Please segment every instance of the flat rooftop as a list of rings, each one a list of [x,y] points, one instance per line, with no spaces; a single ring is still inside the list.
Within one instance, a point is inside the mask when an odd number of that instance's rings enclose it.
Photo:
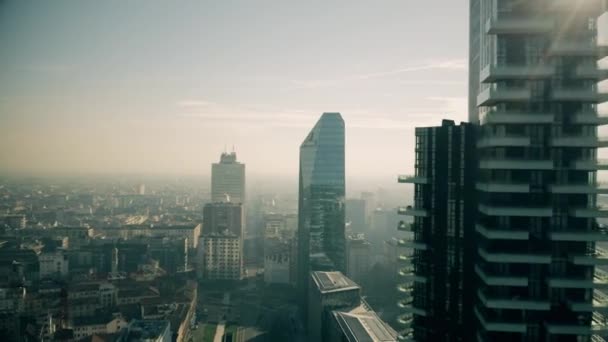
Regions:
[[[317,287],[321,293],[335,292],[351,290],[356,289],[360,289],[359,285],[358,285],[353,281],[340,272],[338,271],[331,272],[315,271],[311,275]]]
[[[360,312],[356,313],[352,312],[348,312],[334,311],[333,314],[339,325],[345,337],[348,342],[396,342],[398,334],[383,321],[379,318],[375,312],[370,310],[366,312]]]

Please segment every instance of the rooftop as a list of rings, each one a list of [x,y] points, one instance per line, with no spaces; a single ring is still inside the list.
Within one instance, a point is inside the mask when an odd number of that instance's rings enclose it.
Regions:
[[[127,336],[126,341],[137,341],[149,339],[155,339],[164,334],[169,327],[170,323],[165,320],[134,320],[129,326],[129,331]]]
[[[397,333],[378,317],[374,311],[370,310],[366,312],[356,312],[361,310],[355,310],[351,312],[332,311],[334,317],[337,321],[347,341],[352,342],[390,342],[397,341]]]
[[[340,272],[330,272],[314,271],[311,275],[318,289],[323,293],[343,291],[357,289],[361,288],[353,281]]]

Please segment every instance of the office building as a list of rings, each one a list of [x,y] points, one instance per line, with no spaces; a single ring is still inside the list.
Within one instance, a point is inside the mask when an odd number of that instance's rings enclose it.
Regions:
[[[380,319],[378,315],[366,305],[363,304],[349,311],[343,311],[337,310],[332,312],[331,321],[331,325],[329,332],[327,342],[358,342],[362,341],[377,342],[398,342],[398,334],[390,326]]]
[[[362,199],[347,199],[345,202],[345,212],[346,220],[350,225],[350,229],[352,233],[356,234],[365,232],[367,227],[366,216],[366,201]]]
[[[475,125],[468,124],[455,125],[453,121],[444,120],[441,126],[416,128],[416,151],[415,174],[411,176],[399,176],[399,183],[414,183],[414,206],[399,208],[399,214],[413,217],[413,224],[402,221],[397,225],[399,230],[413,232],[413,239],[403,238],[398,242],[404,249],[401,256],[400,281],[399,290],[402,296],[398,303],[404,313],[398,319],[402,326],[401,336],[418,341],[471,341],[472,314],[471,305],[474,287],[473,278],[474,249],[472,245],[476,210],[475,193]]]
[[[310,285],[309,289],[307,310],[308,338],[309,341],[328,341],[329,329],[332,316],[331,312],[340,309],[347,309],[361,305],[361,287],[340,272],[329,272],[315,271],[310,273],[309,277]]]
[[[478,257],[475,272],[480,284],[475,293],[474,314],[478,330],[476,341],[601,341],[607,330],[605,309],[608,303],[596,265],[606,263],[607,255],[595,242],[606,239],[595,218],[608,216],[608,211],[597,206],[597,194],[607,192],[597,181],[597,171],[608,169],[608,163],[597,158],[597,148],[608,146],[608,142],[597,135],[598,126],[608,123],[606,117],[598,115],[598,104],[608,101],[608,94],[596,84],[608,78],[607,70],[598,70],[597,60],[608,56],[608,48],[598,45],[598,17],[608,9],[604,0],[534,1],[497,1],[471,0],[470,5],[470,120],[480,125],[478,147],[479,163],[478,182],[479,198],[477,227]]]
[[[345,235],[344,231],[345,221],[344,199],[345,191],[345,136],[344,121],[339,113],[324,113],[301,145],[300,150],[298,226],[297,240],[298,248],[297,262],[298,284],[299,293],[301,301],[307,297],[310,272],[318,270],[334,270],[345,271]],[[306,305],[304,300],[302,304],[304,310]]]
[[[346,272],[347,276],[357,283],[361,283],[364,277],[368,275],[372,263],[371,246],[370,242],[366,240],[364,234],[357,234],[359,235],[348,236],[346,240],[346,254],[347,268]]]
[[[227,153],[225,152],[221,154],[219,163],[212,164],[211,198],[211,202],[220,202],[245,203],[245,165],[237,161],[237,156],[235,152]]]

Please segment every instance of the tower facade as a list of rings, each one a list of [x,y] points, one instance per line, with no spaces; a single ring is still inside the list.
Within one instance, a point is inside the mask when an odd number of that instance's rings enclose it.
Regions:
[[[345,271],[345,210],[344,206],[345,186],[345,134],[344,121],[339,113],[324,113],[301,145],[300,150],[298,227],[297,240],[298,253],[297,258],[297,285],[299,289],[300,298],[304,300],[307,297],[310,271]]]
[[[245,203],[245,165],[237,161],[237,157],[235,152],[228,153],[224,152],[220,158],[220,162],[212,164],[211,200],[211,202],[220,202]]]
[[[474,256],[473,241],[476,210],[475,191],[475,176],[476,164],[475,155],[476,130],[474,125],[465,123],[456,126],[453,121],[444,120],[442,126],[416,128],[416,153],[415,174],[411,176],[399,176],[399,183],[414,183],[414,205],[398,209],[400,214],[413,217],[413,223],[399,222],[398,229],[408,234],[398,241],[403,251],[399,258],[401,264],[399,269],[400,283],[398,287],[401,297],[397,304],[404,311],[397,321],[402,325],[401,334],[403,338],[418,341],[473,341],[471,304],[475,287],[473,274]]]
[[[477,147],[479,159],[478,183],[477,260],[474,270],[479,283],[475,296],[474,312],[478,341],[600,341],[607,331],[606,318],[607,297],[603,289],[606,285],[595,266],[608,262],[608,256],[595,243],[606,238],[595,219],[608,216],[608,211],[597,206],[597,194],[607,192],[596,180],[597,171],[608,169],[608,163],[597,159],[597,148],[608,146],[608,142],[597,135],[598,125],[608,124],[608,118],[598,115],[598,104],[608,101],[608,95],[599,89],[597,83],[608,78],[607,70],[598,70],[597,61],[607,55],[608,50],[597,42],[597,18],[606,11],[606,0],[527,0],[471,0],[470,110],[470,120],[480,125]]]

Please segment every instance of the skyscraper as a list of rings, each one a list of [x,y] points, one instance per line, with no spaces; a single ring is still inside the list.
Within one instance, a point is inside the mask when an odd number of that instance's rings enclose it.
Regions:
[[[601,341],[608,330],[605,310],[608,305],[595,265],[606,264],[608,257],[595,243],[606,238],[595,218],[608,216],[608,211],[597,206],[597,193],[607,193],[597,182],[597,170],[608,170],[608,163],[597,159],[597,148],[608,146],[608,142],[597,135],[598,126],[608,123],[605,117],[598,116],[598,104],[608,100],[608,95],[598,88],[597,82],[608,78],[606,71],[598,70],[597,61],[608,55],[608,48],[597,43],[597,17],[607,10],[605,0],[529,1],[506,0],[502,1],[470,0],[471,33],[470,108],[470,120],[480,125],[478,146],[479,164],[478,181],[479,196],[477,232],[478,258],[475,269],[480,285],[475,294],[474,314],[477,320],[477,341]]]
[[[412,216],[414,221],[411,225],[401,220],[397,229],[407,232],[413,232],[413,238],[403,238],[398,241],[404,252],[399,257],[401,264],[399,274],[401,279],[398,288],[401,295],[398,304],[404,312],[397,321],[402,324],[401,336],[418,341],[473,341],[472,326],[472,309],[470,304],[473,300],[474,289],[473,276],[474,251],[473,245],[475,215],[477,210],[475,198],[475,126],[467,123],[456,125],[451,120],[444,120],[442,126],[416,128],[416,153],[415,176],[399,176],[399,183],[414,183],[414,206],[399,209],[399,214]]]
[[[339,113],[324,113],[301,145],[300,151],[298,229],[297,240],[298,249],[297,262],[297,284],[301,298],[304,302],[307,295],[310,271],[345,271],[345,211],[344,207],[345,185],[345,136],[344,121]]]
[[[237,157],[235,152],[227,153],[225,152],[221,154],[219,163],[212,164],[211,200],[211,202],[225,202],[229,201],[233,203],[245,203],[245,165],[237,161]]]

